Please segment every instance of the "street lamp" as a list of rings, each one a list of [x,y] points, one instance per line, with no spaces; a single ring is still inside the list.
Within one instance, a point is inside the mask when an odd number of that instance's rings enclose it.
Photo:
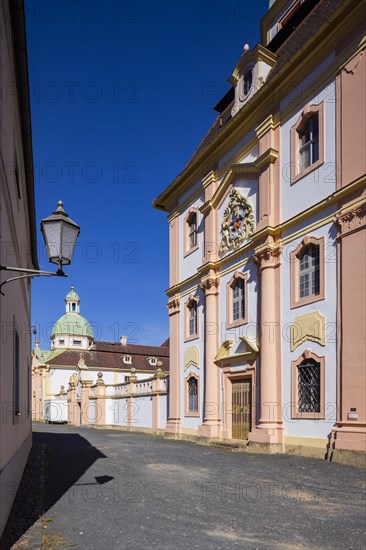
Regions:
[[[76,241],[80,231],[80,227],[69,218],[63,207],[63,202],[60,200],[57,208],[51,216],[41,220],[41,229],[45,243],[48,257],[50,262],[57,264],[58,268],[56,272],[51,272],[4,266],[0,266],[0,270],[13,271],[27,274],[10,278],[1,283],[0,288],[0,293],[3,294],[2,287],[7,283],[16,280],[38,276],[67,276],[62,269],[62,265],[70,265]]]

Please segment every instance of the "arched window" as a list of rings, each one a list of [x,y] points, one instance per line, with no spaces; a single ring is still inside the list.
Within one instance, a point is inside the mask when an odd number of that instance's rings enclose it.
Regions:
[[[195,377],[191,376],[188,380],[187,385],[188,383],[188,412],[191,413],[198,413],[198,381]]]

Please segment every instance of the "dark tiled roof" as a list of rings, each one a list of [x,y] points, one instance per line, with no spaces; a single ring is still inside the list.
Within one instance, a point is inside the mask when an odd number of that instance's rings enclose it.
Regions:
[[[148,357],[155,357],[163,363],[163,370],[169,373],[169,348],[157,346],[146,346],[129,344],[124,346],[118,343],[103,342],[97,341],[95,344],[95,350],[66,350],[50,360],[46,364],[55,365],[76,366],[80,359],[80,354],[82,353],[87,367],[93,367],[101,369],[121,369],[129,371],[133,366],[138,371],[155,371],[155,367],[148,362]],[[124,363],[123,358],[126,355],[130,355],[132,360],[130,364]]]
[[[118,342],[116,343],[100,341],[95,341],[95,350],[97,351],[123,354],[136,355],[144,355],[147,357],[169,357],[169,348],[160,346],[149,346],[137,344],[129,344],[123,345]]]
[[[294,31],[276,52],[278,59],[268,75],[266,82],[269,82],[273,77],[291,58],[306,42],[326,20],[330,18],[332,14],[345,0],[320,0],[318,4],[314,8],[304,19]],[[187,163],[181,174],[185,171],[188,166],[192,163],[219,133],[231,118],[231,110],[234,102],[232,101],[218,117],[197,148]]]
[[[161,345],[161,347],[164,347],[169,348],[170,346],[170,338],[167,338]]]
[[[329,19],[334,11],[345,1],[343,0],[321,0],[314,8],[304,19],[295,30],[287,39],[276,52],[278,59],[267,77],[267,82],[269,82],[273,77],[292,57],[296,52],[302,48],[307,41],[325,21]]]

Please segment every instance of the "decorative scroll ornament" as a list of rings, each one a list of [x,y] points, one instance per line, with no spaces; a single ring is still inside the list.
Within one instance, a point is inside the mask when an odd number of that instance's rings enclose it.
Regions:
[[[224,212],[222,225],[221,226],[221,235],[220,252],[224,253],[231,249],[237,248],[255,232],[255,222],[252,208],[247,198],[242,195],[237,189],[233,189],[230,194],[230,198],[229,203]]]

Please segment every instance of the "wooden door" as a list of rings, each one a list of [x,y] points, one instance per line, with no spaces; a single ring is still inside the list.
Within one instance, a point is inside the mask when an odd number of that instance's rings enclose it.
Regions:
[[[232,438],[239,439],[248,439],[248,434],[251,428],[251,379],[247,380],[232,380]]]

